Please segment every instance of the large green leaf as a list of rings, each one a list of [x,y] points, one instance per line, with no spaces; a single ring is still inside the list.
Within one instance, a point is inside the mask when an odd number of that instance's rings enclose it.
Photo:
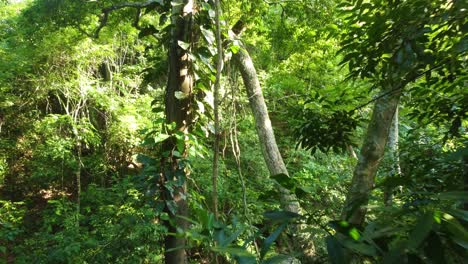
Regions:
[[[418,248],[419,246],[423,241],[429,234],[432,229],[434,221],[434,214],[432,213],[426,213],[418,219],[418,220],[415,227],[409,236],[410,238],[408,242],[408,247],[414,249]]]
[[[268,251],[271,246],[285,228],[286,228],[287,224],[288,223],[283,223],[271,234],[266,238],[262,246],[260,253],[260,258],[263,259],[263,258]]]
[[[215,41],[215,37],[213,32],[210,30],[203,27],[200,28],[203,35],[207,42],[211,45],[213,45]]]
[[[427,240],[427,245],[425,248],[425,254],[431,259],[432,263],[439,264],[444,264],[445,262],[445,258],[444,247],[441,240],[439,236],[436,232],[432,231],[429,236]]]
[[[230,246],[226,247],[212,247],[211,250],[218,253],[225,253],[230,254],[235,256],[244,257],[255,257],[255,256],[244,248],[240,247]]]
[[[289,190],[293,189],[295,186],[294,180],[290,177],[287,175],[283,173],[282,173],[275,175],[271,176],[272,180],[273,179],[280,184],[280,185]]]
[[[457,217],[457,218],[462,220],[466,222],[468,222],[468,211],[459,209],[453,209],[448,211],[448,213],[452,215]]]
[[[289,221],[292,219],[300,217],[301,215],[298,214],[293,212],[285,211],[269,211],[264,213],[264,217],[272,220],[282,222]]]
[[[226,246],[230,244],[235,240],[237,239],[237,237],[245,230],[242,228],[240,228],[234,232],[228,237],[224,236],[220,236],[219,239],[219,245],[222,246]]]
[[[442,218],[444,221],[444,225],[451,234],[451,236],[452,240],[458,244],[466,249],[468,249],[468,232],[464,226],[460,224],[460,222],[455,218],[451,215],[445,213]]]
[[[334,264],[343,264],[348,263],[346,260],[344,250],[342,246],[336,238],[332,236],[328,236],[326,239],[326,244],[329,258],[331,263]]]
[[[341,236],[343,237],[339,237],[339,240],[342,245],[347,248],[354,252],[368,256],[377,256],[378,254],[377,248],[376,248],[372,245],[370,245],[363,241],[357,241],[353,239],[347,237]]]
[[[455,191],[453,192],[449,192],[441,193],[439,194],[439,198],[445,200],[449,200],[464,201],[468,201],[468,192],[464,191]]]

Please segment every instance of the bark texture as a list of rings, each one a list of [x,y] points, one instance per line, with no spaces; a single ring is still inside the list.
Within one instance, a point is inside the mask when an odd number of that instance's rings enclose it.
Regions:
[[[193,36],[192,27],[192,16],[194,8],[194,0],[173,0],[171,22],[173,26],[171,33],[171,42],[169,48],[169,72],[166,90],[165,105],[165,111],[167,123],[175,122],[177,130],[187,133],[192,121],[191,106],[192,96],[193,76],[191,72],[188,52],[180,47],[179,41],[191,44]],[[183,264],[188,263],[185,250],[186,240],[183,234],[188,227],[188,222],[177,215],[188,217],[188,206],[186,198],[187,188],[185,183],[175,188],[172,194],[165,190],[163,190],[166,205],[171,204],[175,206],[175,212],[168,206],[166,206],[166,211],[174,223],[165,222],[168,232],[176,235],[167,235],[165,239],[165,263],[170,264]],[[167,169],[162,172],[163,183],[177,181],[177,177],[181,172],[185,175],[188,172],[183,168],[181,169],[178,164],[179,160],[175,157],[163,158],[162,165]],[[176,149],[176,143],[173,139],[165,142],[163,146],[164,150],[170,152]],[[183,156],[187,155],[185,150]]]
[[[219,97],[221,82],[221,75],[223,68],[223,52],[221,36],[220,22],[220,18],[221,6],[219,0],[215,0],[215,12],[216,34],[217,58],[217,69],[215,82],[214,89],[214,117],[215,135],[213,150],[213,173],[212,177],[213,191],[213,208],[214,214],[216,219],[218,219],[218,200],[217,183],[219,175],[219,157],[220,131],[219,104]]]
[[[277,145],[274,134],[273,129],[261,88],[253,62],[245,47],[241,47],[238,53],[234,54],[233,58],[237,63],[241,73],[244,84],[246,88],[249,101],[255,120],[256,128],[265,162],[271,175],[276,175],[283,174],[288,177],[288,172]],[[308,262],[312,260],[315,254],[315,248],[313,242],[308,237],[304,237],[300,232],[301,226],[298,226],[295,233],[299,233],[295,240],[295,250],[301,250]],[[295,195],[285,188],[279,185],[277,187],[280,193],[281,204],[284,210],[296,213],[300,213],[301,209],[298,201]]]
[[[398,145],[399,139],[399,112],[397,107],[395,111],[390,130],[388,140],[388,148],[391,164],[391,168],[389,177],[393,177],[398,176],[401,174]],[[388,206],[392,205],[393,195],[393,188],[387,188],[384,192],[384,204]]]
[[[462,170],[464,181],[464,188],[463,188],[465,192],[468,192],[468,155],[465,151],[462,157],[462,166],[463,166]],[[465,202],[463,205],[463,209],[466,210],[468,210],[468,202]]]
[[[386,96],[380,97],[375,103],[373,113],[370,121],[359,157],[358,162],[355,168],[350,188],[347,195],[345,205],[342,214],[342,219],[346,220],[351,223],[357,225],[361,225],[364,221],[366,213],[366,207],[368,203],[370,193],[374,186],[375,177],[379,164],[383,157],[393,118],[398,105],[401,94],[401,86],[394,85],[382,90]]]
[[[238,53],[233,56],[239,66],[240,71],[246,88],[250,106],[253,113],[257,132],[261,146],[263,156],[268,169],[271,175],[278,175],[280,174],[289,175],[276,142],[271,122],[261,88],[254,65],[250,56],[244,48],[241,48]],[[285,210],[297,213],[299,212],[299,204],[295,195],[290,193],[288,189],[278,186],[281,193],[281,203]]]

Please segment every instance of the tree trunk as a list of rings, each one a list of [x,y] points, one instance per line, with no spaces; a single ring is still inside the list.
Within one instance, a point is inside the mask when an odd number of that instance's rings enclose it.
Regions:
[[[357,164],[355,168],[350,188],[347,195],[345,205],[342,214],[342,218],[353,224],[360,225],[364,222],[366,212],[366,208],[371,190],[374,186],[374,180],[378,167],[383,156],[393,118],[398,105],[401,94],[401,86],[399,85],[390,86],[382,91],[388,95],[379,98],[375,103],[373,113],[369,124]]]
[[[213,191],[213,211],[216,219],[218,219],[218,198],[217,183],[219,175],[219,146],[221,137],[220,132],[219,105],[219,95],[221,83],[221,75],[223,67],[223,50],[221,36],[220,22],[220,18],[221,8],[219,0],[215,0],[215,15],[216,33],[217,59],[217,68],[214,89],[214,128],[215,126],[213,153],[213,173],[212,177]]]
[[[173,26],[171,33],[171,42],[169,48],[169,71],[165,102],[165,111],[167,123],[175,122],[177,130],[187,133],[192,122],[191,105],[192,97],[193,75],[191,71],[189,58],[187,50],[182,49],[179,45],[179,41],[192,44],[192,16],[195,6],[193,0],[173,0],[171,22]],[[170,187],[163,190],[163,196],[166,201],[166,211],[172,221],[164,222],[169,232],[178,236],[168,235],[165,238],[165,263],[170,264],[181,264],[188,263],[185,250],[186,242],[184,234],[188,227],[188,222],[176,216],[180,216],[188,217],[187,190],[185,179],[187,173],[186,169],[180,166],[180,158],[172,156],[173,151],[177,149],[175,139],[170,139],[163,143],[163,150],[171,153],[168,157],[164,157],[162,161],[162,178],[165,185],[173,184]],[[182,158],[187,157],[186,149],[182,153]],[[172,188],[173,192],[167,191]],[[174,182],[179,182],[175,186]]]
[[[388,142],[388,148],[390,156],[391,168],[389,177],[395,177],[400,175],[401,173],[398,148],[399,136],[399,119],[398,115],[399,115],[398,107],[397,107],[393,118],[391,128],[389,133]],[[394,189],[390,188],[386,188],[384,191],[384,204],[388,206],[392,205],[393,193]]]
[[[461,150],[463,151],[462,158],[462,169],[464,185],[463,191],[468,192],[468,155],[466,152],[466,150]],[[463,205],[463,209],[466,210],[468,210],[468,203],[466,200]]]
[[[246,88],[249,101],[255,120],[257,132],[261,146],[263,156],[268,169],[271,175],[275,175],[284,174],[286,178],[289,175],[276,142],[271,122],[260,85],[253,62],[244,46],[237,53],[233,55],[233,59],[237,62]],[[281,185],[277,185],[280,195],[280,202],[284,210],[296,213],[300,213],[301,209],[298,201],[295,195]],[[295,249],[303,252],[305,258],[311,260],[315,254],[315,248],[313,243],[310,239],[303,236],[305,234],[295,234],[298,235],[294,242],[296,242]],[[297,229],[301,229],[300,225]]]

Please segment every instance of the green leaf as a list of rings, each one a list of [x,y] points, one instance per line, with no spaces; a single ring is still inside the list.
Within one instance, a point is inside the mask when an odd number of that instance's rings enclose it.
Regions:
[[[215,70],[215,69],[211,63],[211,62],[209,57],[201,53],[200,52],[199,57],[202,63],[208,67],[211,71],[212,72],[216,71]]]
[[[432,229],[432,228],[434,221],[434,215],[431,211],[431,213],[427,213],[420,217],[417,222],[414,230],[411,232],[409,241],[408,242],[408,247],[416,250],[423,241],[429,234]]]
[[[155,144],[162,142],[168,138],[170,137],[170,135],[164,134],[160,134],[156,135],[153,139]]]
[[[460,222],[451,215],[445,213],[442,218],[443,218],[445,225],[447,229],[451,234],[452,236],[451,235],[452,240],[458,244],[466,249],[468,249],[468,233],[466,229],[460,223]]]
[[[368,256],[377,256],[378,254],[377,249],[373,246],[363,242],[364,241],[356,241],[344,236],[340,239],[341,244],[345,247],[355,252]]]
[[[237,264],[256,264],[258,263],[255,256],[235,256],[235,260],[237,261]]]
[[[190,46],[190,44],[182,41],[178,41],[178,45],[184,50],[188,50]]]
[[[285,222],[290,220],[301,216],[301,215],[298,214],[293,212],[285,211],[270,211],[264,213],[264,217],[275,221]]]
[[[195,225],[196,225],[200,224],[194,220],[184,216],[180,215],[176,215],[176,217],[182,219]]]
[[[265,240],[262,246],[260,254],[260,258],[263,259],[263,258],[268,251],[271,246],[285,228],[286,228],[287,224],[288,223],[283,223],[271,234]]]
[[[393,250],[391,251],[386,253],[383,257],[383,263],[386,264],[392,264],[399,263],[399,262],[402,258],[403,253],[401,251],[397,250]]]
[[[237,54],[239,51],[241,47],[238,45],[232,45],[230,46],[230,50],[231,50],[233,54]]]
[[[204,37],[207,41],[208,43],[212,45],[213,43],[214,45],[215,39],[214,33],[210,30],[206,29],[203,27],[200,28],[202,33]]]
[[[235,240],[236,240],[239,235],[245,230],[243,229],[238,229],[237,231],[232,234],[228,237],[226,239],[223,235],[219,241],[219,245],[222,246],[226,246],[230,244]]]
[[[448,211],[448,213],[449,213],[454,216],[455,216],[460,219],[464,221],[468,222],[468,211],[464,210],[457,209],[453,209]]]
[[[344,250],[340,243],[339,242],[336,238],[332,236],[328,236],[326,239],[326,245],[328,253],[328,255],[332,264],[341,264],[348,263],[346,260]]]
[[[246,257],[254,257],[254,255],[246,250],[247,249],[240,247],[236,247],[233,246],[229,247],[212,247],[211,250],[218,253],[225,253],[230,254],[235,256]]]
[[[197,100],[196,102],[198,107],[198,109],[200,113],[200,114],[204,114],[205,112],[205,107],[203,103],[203,102]]]
[[[360,236],[360,235],[359,231],[355,228],[351,228],[348,233],[351,238],[355,240],[359,240]]]
[[[175,91],[174,96],[178,99],[180,100],[188,98],[189,95],[181,91]]]
[[[180,152],[176,150],[175,150],[171,152],[171,156],[175,158],[182,158],[182,156],[181,152]]]
[[[304,198],[306,195],[311,194],[312,194],[314,189],[312,187],[302,186],[297,186],[295,189],[295,193],[298,198]]]
[[[280,185],[289,190],[293,189],[295,185],[294,182],[294,180],[287,175],[283,173],[282,173],[275,175],[271,176],[272,180],[273,179],[280,184]]]
[[[439,264],[445,264],[445,258],[444,247],[440,238],[437,234],[436,232],[432,231],[429,236],[427,240],[427,245],[424,250],[425,250],[425,254],[428,256],[432,263]]]
[[[209,9],[211,10],[208,10],[208,13],[211,18],[214,18],[215,16],[215,11],[213,9]]]
[[[464,191],[455,191],[453,192],[449,192],[441,193],[439,194],[439,198],[445,200],[449,200],[464,201],[468,201],[468,192]]]

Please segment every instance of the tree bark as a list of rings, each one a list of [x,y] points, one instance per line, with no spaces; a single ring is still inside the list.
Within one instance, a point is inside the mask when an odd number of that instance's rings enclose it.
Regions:
[[[245,47],[242,47],[233,57],[239,68],[246,88],[249,101],[255,120],[256,128],[260,143],[263,156],[268,169],[272,176],[282,174],[289,176],[288,172],[277,145],[274,134],[271,122],[265,102],[262,91],[253,62]],[[280,203],[284,210],[289,212],[300,213],[301,209],[298,201],[295,195],[281,185],[277,185],[280,195]],[[304,254],[304,258],[311,261],[315,254],[315,248],[312,240],[300,233],[301,226],[298,226],[295,233],[298,233],[295,242],[295,250],[299,250]]]
[[[218,219],[218,197],[217,184],[219,173],[219,155],[220,133],[219,104],[219,95],[221,83],[221,75],[223,68],[223,52],[221,36],[220,21],[220,16],[221,8],[219,0],[215,0],[215,12],[216,34],[217,58],[217,68],[214,89],[214,127],[215,127],[213,153],[213,173],[212,177],[213,191],[213,208],[214,214],[216,219]]]
[[[398,147],[399,137],[399,112],[397,107],[393,118],[391,128],[389,133],[388,142],[388,148],[390,156],[391,168],[389,177],[395,177],[401,174],[400,162],[399,157]],[[392,205],[393,195],[393,188],[386,188],[384,191],[384,204],[388,206]]]
[[[187,50],[182,49],[179,44],[179,40],[192,45],[192,17],[195,7],[194,0],[173,0],[171,22],[173,26],[171,33],[171,42],[169,48],[169,72],[166,90],[165,105],[166,123],[176,122],[176,129],[186,134],[192,122],[191,104],[192,98],[193,75],[190,68],[190,62]],[[175,186],[172,193],[167,190],[171,188],[163,189],[163,196],[166,201],[166,211],[173,223],[169,221],[165,222],[167,228],[169,233],[178,235],[167,235],[165,238],[165,263],[170,264],[181,264],[188,263],[185,250],[186,242],[184,234],[188,227],[188,221],[176,216],[188,217],[187,191],[187,187],[185,183],[185,178],[187,173],[186,169],[180,166],[180,158],[172,156],[173,151],[177,149],[175,139],[170,139],[163,143],[163,150],[171,153],[168,158],[164,157],[162,161],[162,180],[164,184],[176,182],[181,182],[183,183]],[[187,157],[186,149],[182,153],[182,158]],[[170,205],[174,205],[175,211]],[[184,176],[184,180],[179,178]]]
[[[356,225],[361,225],[364,221],[365,215],[370,193],[374,185],[375,175],[381,160],[383,156],[393,118],[397,108],[401,94],[401,84],[389,86],[383,90],[384,96],[378,99],[375,103],[373,112],[366,134],[357,164],[355,168],[350,188],[347,195],[345,205],[342,214],[342,219]]]
[[[465,150],[462,155],[462,170],[464,186],[464,191],[467,192],[468,190],[468,155]],[[466,210],[468,210],[468,203],[466,200],[463,205],[463,209]]]

